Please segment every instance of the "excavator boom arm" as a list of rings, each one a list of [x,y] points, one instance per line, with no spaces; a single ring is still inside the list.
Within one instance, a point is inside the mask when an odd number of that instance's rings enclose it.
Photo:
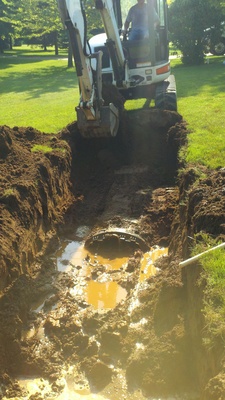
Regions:
[[[100,12],[107,38],[106,45],[108,48],[112,64],[114,75],[114,79],[119,87],[124,79],[125,67],[126,62],[120,38],[118,25],[118,21],[116,21],[113,5],[113,2],[110,0],[95,0],[95,6]]]
[[[58,5],[62,20],[69,33],[72,50],[78,78],[80,91],[80,100],[79,104],[76,108],[78,125],[81,133],[84,137],[95,137],[116,136],[119,124],[119,113],[116,107],[112,104],[104,106],[102,96],[102,51],[91,54],[86,35],[86,19],[85,14],[81,0],[58,0]],[[93,71],[91,64],[93,57],[96,61],[96,71]]]

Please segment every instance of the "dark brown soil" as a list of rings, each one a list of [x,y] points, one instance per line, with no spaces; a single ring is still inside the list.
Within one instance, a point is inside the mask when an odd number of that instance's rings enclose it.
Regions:
[[[148,396],[164,397],[178,395],[183,399],[185,394],[191,399],[191,393],[197,393],[195,399],[218,400],[224,397],[224,376],[222,366],[224,351],[222,344],[218,341],[218,347],[207,352],[202,343],[203,316],[201,311],[203,291],[197,283],[201,268],[196,265],[186,269],[179,267],[179,261],[189,257],[192,238],[197,234],[207,233],[218,239],[225,239],[224,170],[214,171],[202,170],[205,179],[199,179],[199,171],[189,166],[178,180],[178,149],[186,143],[187,133],[186,125],[179,114],[170,112],[144,110],[124,115],[119,137],[115,139],[84,140],[80,136],[75,122],[56,135],[48,135],[31,128],[18,128],[0,127],[0,238],[1,242],[0,265],[0,394],[6,398],[28,398],[26,393],[17,380],[18,376],[37,376],[48,380],[55,396],[65,388],[61,382],[62,366],[77,365],[77,375],[82,383],[86,380],[94,393],[102,393],[110,399],[118,398],[111,394],[117,390],[124,399],[144,398]],[[158,262],[160,272],[146,282],[146,286],[136,293],[141,253],[134,253],[127,269],[114,277],[128,292],[127,299],[113,310],[100,314],[79,299],[70,297],[69,288],[76,286],[76,279],[70,275],[56,271],[50,256],[58,248],[60,239],[73,237],[74,229],[80,225],[88,225],[93,232],[111,227],[128,229],[142,237],[150,247],[155,245],[169,246],[169,256]],[[45,299],[44,312],[34,313],[31,308],[41,298]],[[135,294],[139,303],[130,316],[127,310]],[[123,373],[126,384],[126,390],[119,386],[117,370]],[[52,148],[50,152],[34,151],[36,144]],[[44,344],[37,333],[43,328],[48,341]],[[24,336],[23,332],[35,327],[35,334],[30,338]],[[135,351],[137,342],[143,345],[144,350]],[[29,398],[44,399],[40,393]],[[142,319],[146,320],[143,326],[137,323]],[[99,269],[98,276],[103,273],[104,269]],[[137,398],[136,389],[141,390]],[[135,329],[130,327],[137,324]]]

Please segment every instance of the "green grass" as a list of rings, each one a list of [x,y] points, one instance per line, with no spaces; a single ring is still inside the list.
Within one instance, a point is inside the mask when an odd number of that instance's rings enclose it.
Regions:
[[[188,127],[192,133],[189,136],[189,143],[186,158],[187,162],[196,164],[197,163],[203,164],[211,168],[216,168],[224,166],[225,152],[224,132],[225,120],[225,66],[223,63],[224,57],[217,57],[209,56],[209,64],[205,64],[201,66],[192,66],[186,67],[182,65],[180,59],[171,60],[172,70],[176,78],[178,97],[178,111],[188,123]]]
[[[205,319],[204,339],[203,340],[204,344],[209,347],[213,346],[215,342],[215,338],[222,338],[225,334],[225,273],[224,252],[224,248],[220,248],[201,256],[200,261],[203,268],[201,275],[200,281],[199,283],[203,282],[203,289],[204,293],[203,302],[203,312]],[[218,242],[207,234],[202,234],[202,238],[200,242],[195,245],[193,249],[193,255],[201,253],[218,245]]]
[[[184,154],[185,158],[188,163],[199,164],[205,165],[213,169],[224,166],[225,154],[224,128],[225,126],[225,66],[223,63],[224,57],[218,57],[210,56],[206,58],[210,61],[201,66],[184,66],[179,57],[171,60],[171,67],[176,79],[178,102],[178,111],[183,117],[188,124],[189,133],[189,142],[187,150]],[[130,110],[143,107],[145,100],[141,99],[140,100],[130,101],[126,101],[126,108]]]
[[[52,148],[51,146],[45,145],[34,145],[31,150],[31,152],[40,152],[45,153],[43,154],[49,153],[53,151],[58,151],[65,154],[66,150],[62,148]]]
[[[225,126],[225,66],[223,63],[225,57],[217,57],[209,56],[209,63],[201,66],[191,66],[187,67],[182,65],[179,59],[171,60],[172,70],[176,78],[178,97],[178,111],[188,123],[188,127],[191,133],[188,136],[188,143],[187,150],[183,152],[187,163],[192,163],[197,169],[199,164],[207,166],[213,169],[224,166],[225,154],[224,130]],[[200,262],[203,268],[201,278],[204,283],[203,312],[205,319],[205,326],[203,343],[209,347],[213,346],[218,337],[225,335],[225,274],[224,249],[219,249],[202,257]],[[195,254],[200,253],[205,250],[216,245],[216,240],[203,234],[199,245],[193,245],[193,250]]]
[[[4,55],[11,56],[18,56],[35,57],[33,56],[40,57],[55,57],[55,51],[53,46],[48,46],[46,51],[44,51],[42,47],[37,45],[29,45],[31,46],[25,45],[21,45],[23,46],[17,46],[15,47],[11,50],[6,50],[4,51]],[[61,58],[63,57],[67,57],[67,49],[59,49],[59,54],[57,57]]]
[[[68,124],[76,119],[75,107],[79,101],[79,93],[76,74],[74,68],[67,69],[66,51],[60,51],[60,56],[54,56],[54,49],[50,47],[46,53],[39,47],[20,46],[15,48],[11,51],[6,51],[4,55],[0,57],[0,65],[1,69],[0,82],[1,91],[0,96],[0,124],[15,126],[31,126],[47,133],[56,133]],[[180,58],[171,59],[172,72],[176,77],[178,97],[178,111],[188,123],[190,132],[188,149],[185,155],[187,162],[195,164],[200,163],[212,168],[217,168],[224,165],[225,146],[224,137],[225,105],[225,81],[224,77],[225,67],[223,63],[224,57],[217,57],[209,56],[209,63],[201,66],[186,67],[182,65]],[[127,101],[125,107],[129,110],[143,107],[145,99]]]
[[[224,337],[225,333],[225,272],[224,253],[224,249],[218,249],[212,254],[208,254],[204,256],[201,263],[203,267],[202,279],[206,280],[207,284],[204,289],[204,298],[203,302],[204,306],[203,311],[205,318],[206,326],[205,331],[205,335],[207,338],[207,342],[205,339],[205,344],[209,346],[213,345],[216,337]]]
[[[41,152],[45,154],[46,153],[52,152],[53,151],[52,147],[45,145],[35,145],[31,150],[31,152]]]
[[[0,59],[1,70],[0,81],[1,92],[0,93],[0,125],[17,126],[31,126],[47,133],[55,133],[74,120],[76,117],[74,109],[78,103],[79,97],[76,73],[74,68],[67,69],[67,60],[59,58],[55,56],[50,57],[37,57],[25,56],[21,57],[21,49],[17,49],[15,54],[11,56],[6,52]]]
[[[8,197],[13,196],[11,195],[15,195],[16,191],[17,193],[16,189],[12,188],[8,189],[6,189],[3,194],[3,197],[7,198]]]

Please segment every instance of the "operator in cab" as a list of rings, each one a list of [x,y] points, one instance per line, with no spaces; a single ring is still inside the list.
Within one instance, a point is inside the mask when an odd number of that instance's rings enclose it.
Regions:
[[[131,23],[131,29],[129,33],[129,40],[139,40],[144,39],[149,37],[148,20],[148,6],[145,2],[145,0],[137,0],[137,4],[131,7],[128,13],[124,26],[125,33],[127,33],[128,29]],[[154,8],[154,25],[156,28],[158,24],[159,26],[159,18]]]

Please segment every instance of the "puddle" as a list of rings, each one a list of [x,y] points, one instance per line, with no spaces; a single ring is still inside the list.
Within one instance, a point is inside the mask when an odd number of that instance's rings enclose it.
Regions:
[[[66,380],[62,377],[61,382],[56,383],[59,385],[64,386],[64,388],[61,394],[54,393],[51,386],[47,380],[41,378],[37,378],[31,379],[22,378],[18,380],[21,387],[25,389],[29,394],[29,395],[21,398],[21,400],[28,400],[31,396],[35,396],[36,399],[40,396],[49,400],[86,400],[84,399],[91,400],[106,400],[106,397],[102,396],[98,394],[92,394],[89,389],[90,388],[83,385],[77,384],[69,385]],[[4,400],[7,398],[2,398]]]
[[[127,295],[127,291],[117,283],[116,279],[119,281],[121,277],[129,278],[130,274],[126,269],[127,262],[132,254],[125,256],[121,253],[115,257],[115,252],[108,249],[104,256],[87,250],[84,246],[84,241],[82,237],[73,241],[65,240],[55,257],[55,263],[57,270],[71,277],[74,287],[68,287],[67,291],[78,300],[84,301],[100,312],[104,312],[114,308],[119,303],[125,301]],[[36,377],[32,378],[20,377],[18,380],[20,386],[26,390],[25,396],[20,398],[22,400],[28,400],[33,396],[39,398],[63,400],[118,400],[118,398],[126,400],[185,400],[185,396],[181,398],[176,397],[170,398],[146,398],[140,390],[129,393],[124,372],[117,366],[115,369],[111,383],[102,390],[97,393],[92,391],[86,378],[82,379],[81,375],[78,371],[76,365],[67,366],[63,365],[61,378],[51,385],[47,380]],[[157,259],[167,255],[168,249],[155,246],[145,253],[143,255],[140,268],[139,281],[136,285],[133,295],[133,299],[128,306],[127,312],[130,316],[134,309],[139,306],[139,301],[135,291],[142,290],[147,284],[146,279],[158,273],[158,269],[154,264]],[[46,350],[51,344],[45,334],[42,322],[38,329],[33,326],[25,335],[28,339],[34,337],[40,341],[39,345],[35,347],[35,351],[39,357],[43,352],[42,346],[46,346]],[[54,321],[53,327],[56,327],[67,311],[62,306],[56,307],[56,315],[51,314]],[[147,324],[148,319],[144,317],[137,321],[130,323],[130,330],[134,332]],[[135,354],[145,351],[146,344],[141,338],[137,338],[133,344]],[[41,303],[34,311],[40,311],[41,307],[46,311],[45,303]],[[51,302],[52,293],[46,297]],[[80,324],[79,320],[76,325]]]
[[[112,309],[118,304],[126,299],[127,295],[126,289],[119,285],[116,280],[120,280],[121,276],[129,278],[130,274],[126,269],[127,263],[129,259],[134,253],[127,254],[127,246],[125,255],[123,251],[115,252],[115,248],[111,249],[109,245],[103,254],[93,253],[85,248],[84,238],[81,233],[79,238],[76,234],[75,240],[65,240],[56,254],[54,258],[56,269],[60,272],[68,274],[73,280],[75,286],[68,288],[69,293],[78,300],[84,301],[100,312]],[[60,380],[54,388],[49,382],[37,377],[27,379],[23,377],[19,379],[19,384],[30,394],[23,400],[28,400],[32,395],[36,396],[40,395],[47,399],[70,400],[90,399],[103,400],[118,400],[118,393],[114,393],[115,387],[123,387],[124,394],[121,398],[128,399],[142,399],[146,398],[140,392],[136,393],[132,393],[131,397],[127,397],[126,381],[122,374],[118,374],[119,381],[105,391],[97,393],[92,392],[86,380],[79,380],[79,375],[75,370],[75,366],[71,366],[73,372],[64,371]],[[143,254],[140,268],[139,281],[136,286],[136,290],[145,285],[145,280],[151,276],[157,274],[158,270],[154,264],[159,257],[167,255],[167,249],[155,247]],[[40,340],[40,349],[38,345],[35,350],[38,355],[42,345],[49,346],[48,339],[45,334],[42,322],[38,328],[31,326],[29,330],[23,333],[23,336],[29,339],[34,337]],[[50,302],[51,307],[50,310],[56,309],[57,313],[57,319],[54,324],[62,317],[65,310],[61,307],[58,309],[55,302],[51,302],[51,298],[55,299],[51,292],[45,299],[42,298],[39,303],[33,304],[33,311],[37,312],[46,310],[46,301]],[[139,322],[131,323],[130,328],[135,330],[139,327],[147,323],[147,319],[143,318]],[[144,351],[145,347],[141,340],[134,343],[135,352]],[[134,308],[138,307],[138,296],[133,296],[136,300],[131,303],[127,312],[131,314]],[[59,388],[61,393],[57,393]]]
[[[72,296],[85,302],[97,310],[107,310],[115,308],[117,304],[125,300],[127,295],[127,291],[115,281],[115,276],[119,277],[125,273],[126,266],[129,259],[129,255],[116,257],[115,259],[115,252],[108,249],[104,256],[97,254],[93,254],[84,247],[84,241],[81,236],[80,241],[76,240],[72,241],[65,240],[60,248],[54,257],[56,268],[59,272],[67,273],[75,278],[75,286],[70,288],[69,291]],[[141,262],[139,278],[139,284],[143,285],[146,279],[157,274],[158,269],[154,264],[157,259],[168,254],[168,249],[155,246],[143,255]],[[57,306],[57,299],[54,300],[54,296],[51,292],[48,296],[42,296],[38,301],[33,304],[31,309],[38,314],[41,311],[53,311]],[[23,332],[23,338],[29,338],[36,336],[41,336],[34,326]],[[129,308],[130,312],[139,305],[134,300]],[[135,289],[139,290],[139,286]]]
[[[81,242],[75,241],[71,241],[73,242],[65,242],[62,247],[56,254],[56,269],[61,272],[68,272],[75,266],[79,266],[85,263],[85,258],[87,255],[87,251],[85,251],[84,246]],[[59,256],[57,255],[60,254]]]
[[[61,246],[56,253],[54,259],[56,259],[56,269],[61,272],[67,272],[71,270],[75,266],[80,265],[85,262],[85,257],[87,256],[87,252],[84,248],[84,238],[89,234],[90,228],[86,226],[81,226],[76,229],[74,236],[75,240],[66,240],[62,242]]]
[[[72,382],[68,379],[62,378],[57,381],[57,386],[63,387],[63,391],[59,394],[55,392],[52,387],[48,381],[42,378],[35,378],[31,379],[23,378],[19,378],[18,381],[21,388],[26,389],[27,395],[20,397],[16,397],[16,399],[21,400],[28,400],[32,398],[37,398],[51,400],[118,400],[118,398],[126,400],[185,400],[200,400],[194,395],[190,397],[190,394],[186,396],[185,394],[181,397],[144,397],[140,390],[131,393],[129,396],[125,395],[123,391],[119,395],[119,390],[115,386],[106,393],[91,393],[89,386],[81,383]],[[5,397],[3,397],[3,400],[8,399]],[[125,379],[121,375],[122,380]]]
[[[49,394],[51,391],[51,386],[47,380],[40,378],[38,378],[28,379],[23,377],[19,378],[18,379],[19,383],[21,387],[22,388],[27,389],[25,390],[29,392],[29,395],[25,397],[23,397],[23,399],[27,399],[30,397],[28,396],[34,395],[38,393],[44,395],[44,396]]]
[[[94,253],[86,248],[84,240],[81,240],[81,235],[79,240],[69,241],[65,241],[56,254],[55,263],[56,261],[56,269],[60,272],[66,272],[76,275],[76,283],[75,287],[70,289],[71,296],[83,296],[84,300],[98,310],[114,308],[117,304],[126,299],[127,292],[113,279],[113,272],[119,272],[124,273],[129,258],[134,253],[127,254],[127,248],[121,249],[117,253],[114,247],[107,246],[102,252],[102,244],[100,253]],[[167,255],[169,249],[156,247],[143,254],[140,271],[139,282],[142,283],[151,276],[157,274],[158,270],[154,263],[160,257]],[[85,232],[85,230],[80,230],[80,232]]]
[[[143,258],[141,263],[140,276],[139,281],[142,282],[151,276],[152,276],[156,275],[159,270],[154,264],[156,260],[163,256],[167,256],[168,254],[168,248],[161,248],[156,246],[148,252],[143,255]]]
[[[58,271],[62,272],[73,273],[74,269],[76,272],[77,282],[75,287],[70,290],[70,293],[74,296],[83,296],[85,301],[96,309],[112,309],[120,302],[126,298],[127,293],[125,289],[124,289],[114,281],[110,273],[124,267],[128,261],[128,257],[113,258],[113,255],[109,252],[104,257],[98,254],[93,254],[84,247],[84,242],[72,241],[74,242],[67,243],[65,247],[60,250],[56,259],[56,267]],[[80,279],[83,278],[89,278],[90,280]],[[90,279],[90,277],[94,277],[94,279]]]
[[[115,282],[111,281],[112,282],[101,283],[92,281],[88,283],[86,291],[87,297],[87,302],[92,305],[96,309],[111,309],[115,307],[119,303],[126,298],[127,291]]]

